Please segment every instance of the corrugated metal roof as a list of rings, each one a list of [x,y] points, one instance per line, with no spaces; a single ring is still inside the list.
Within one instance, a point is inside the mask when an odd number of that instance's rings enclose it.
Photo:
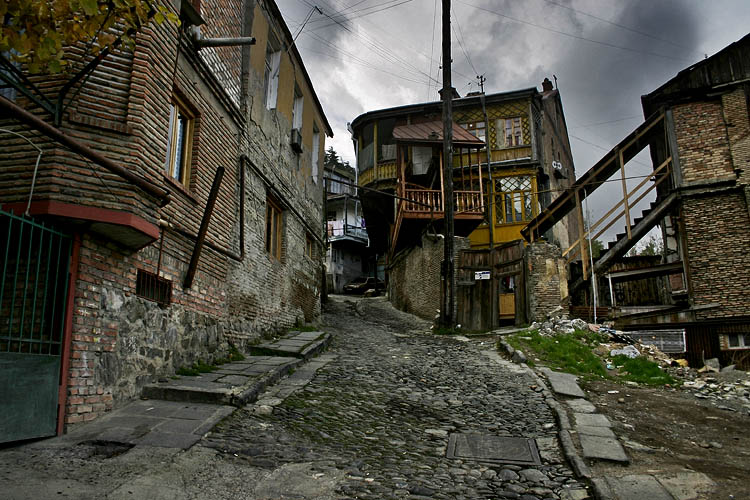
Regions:
[[[395,141],[409,143],[420,143],[439,144],[443,142],[443,121],[432,121],[421,123],[398,126],[393,129],[393,137]],[[457,146],[470,147],[481,147],[485,145],[484,141],[476,137],[468,131],[457,124],[454,121],[452,125],[453,131],[453,144]]]

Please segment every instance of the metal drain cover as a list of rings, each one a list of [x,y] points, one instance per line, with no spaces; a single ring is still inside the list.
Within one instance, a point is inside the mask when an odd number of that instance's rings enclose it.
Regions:
[[[531,439],[510,437],[504,437],[482,434],[450,434],[447,450],[447,457],[455,459],[467,459],[482,462],[501,464],[530,465],[541,465],[539,454],[535,441]]]

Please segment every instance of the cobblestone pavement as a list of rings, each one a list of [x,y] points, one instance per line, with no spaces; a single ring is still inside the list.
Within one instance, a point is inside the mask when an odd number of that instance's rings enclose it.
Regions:
[[[557,450],[555,418],[529,374],[513,364],[492,359],[481,352],[495,348],[488,342],[463,342],[453,338],[428,334],[429,323],[393,309],[384,299],[344,299],[334,296],[327,307],[324,329],[335,336],[328,353],[265,394],[255,403],[232,414],[201,442],[234,462],[242,461],[253,468],[275,471],[306,463],[308,476],[333,479],[329,498],[451,498],[518,498],[523,500],[573,498],[568,492],[585,486],[577,481]],[[542,457],[542,466],[492,465],[446,458],[446,449],[450,433],[476,433],[537,439]],[[303,498],[307,495],[282,494],[282,484],[273,498]]]

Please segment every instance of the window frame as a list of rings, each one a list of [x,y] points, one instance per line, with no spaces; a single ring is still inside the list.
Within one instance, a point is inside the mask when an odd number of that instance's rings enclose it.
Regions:
[[[278,102],[278,95],[281,49],[280,44],[273,34],[269,34],[269,37],[266,48],[264,78],[264,103],[267,110],[276,109]]]
[[[320,153],[320,133],[316,123],[314,123],[313,126],[312,144],[311,153],[311,176],[314,183],[317,184],[319,175]]]
[[[305,238],[305,254],[309,259],[314,260],[314,241],[312,236],[308,233],[306,233]]]
[[[167,152],[165,162],[165,174],[172,180],[189,189],[192,171],[192,156],[195,137],[195,125],[197,114],[192,107],[188,105],[186,100],[173,93],[170,103],[169,123],[167,133]],[[180,164],[178,168],[177,164],[178,160]],[[180,125],[184,120],[184,125]],[[178,148],[180,149],[178,157]]]
[[[496,149],[504,149],[518,147],[528,146],[528,144],[524,142],[523,127],[523,116],[515,116],[513,117],[498,118],[496,121]],[[508,141],[508,134],[508,126],[510,125],[511,134],[510,137],[518,138],[515,142],[511,139],[510,144]]]
[[[266,226],[265,235],[265,249],[267,254],[280,262],[282,259],[282,250],[283,210],[279,204],[269,196],[266,198],[266,213],[265,222]]]
[[[515,176],[505,176],[493,179],[495,186],[494,194],[495,198],[494,209],[494,221],[495,225],[505,225],[526,223],[534,218],[536,211],[534,177],[531,175],[517,175]],[[498,187],[499,184],[510,179],[528,179],[529,184],[528,189],[521,189],[503,190]],[[517,200],[521,205],[520,220],[516,215],[515,205]],[[512,215],[511,220],[508,220],[508,203],[509,201]],[[528,199],[529,204],[528,211],[525,203]]]
[[[478,150],[484,150],[486,146],[487,140],[487,129],[486,124],[484,120],[463,123],[459,125],[477,138],[481,140],[486,144]],[[481,131],[481,136],[477,134]]]
[[[726,339],[727,350],[745,350],[750,349],[750,342],[746,342],[746,337],[750,338],[750,333],[730,333],[726,334],[725,333]],[[737,340],[737,345],[732,347],[731,342],[731,338],[736,336]]]

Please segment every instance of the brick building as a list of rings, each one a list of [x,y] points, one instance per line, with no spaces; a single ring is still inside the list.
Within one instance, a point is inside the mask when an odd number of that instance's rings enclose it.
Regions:
[[[181,17],[181,25],[151,23],[135,36],[135,48],[113,51],[81,79],[40,77],[24,86],[6,69],[0,107],[0,195],[5,269],[0,298],[6,331],[0,341],[0,361],[17,375],[48,367],[39,391],[22,385],[6,397],[17,398],[17,414],[36,419],[28,405],[54,406],[36,421],[31,435],[0,436],[0,441],[62,432],[64,426],[96,418],[119,403],[138,396],[143,385],[195,361],[225,354],[230,345],[240,348],[262,336],[319,318],[324,253],[322,168],[325,136],[333,135],[289,31],[274,0],[185,0],[166,4]],[[63,108],[54,107],[68,80],[73,82]],[[81,50],[73,64],[76,72],[92,59]],[[227,44],[224,38],[245,39]]]
[[[646,120],[572,185],[570,190],[555,200],[522,231],[531,242],[564,214],[574,210],[581,214],[581,201],[605,180],[615,174],[623,179],[623,197],[609,213],[616,213],[613,220],[625,220],[626,228],[587,272],[585,257],[582,276],[570,284],[571,293],[583,286],[592,274],[624,281],[664,277],[668,288],[664,303],[617,316],[618,325],[627,329],[684,329],[686,354],[691,364],[701,366],[703,359],[718,357],[725,363],[750,365],[750,240],[747,235],[750,222],[750,73],[750,35],[688,68],[641,99]],[[661,228],[665,248],[661,261],[647,267],[608,272],[635,243],[657,225]],[[654,167],[652,174],[631,190],[625,186],[626,164],[648,146]],[[631,210],[650,190],[656,194],[654,202],[640,217],[631,217]],[[590,226],[591,233],[606,229],[604,217]],[[586,253],[585,245],[580,248],[574,244],[569,254]],[[600,236],[581,231],[579,241]]]
[[[486,249],[521,239],[521,229],[552,201],[555,194],[567,188],[576,178],[560,93],[546,78],[540,90],[533,88],[490,94],[475,93],[453,100],[454,140],[453,170],[455,235],[468,238],[468,243],[457,243],[459,248]],[[440,305],[439,292],[414,283],[440,285],[440,276],[425,281],[424,271],[408,263],[416,261],[434,261],[437,257],[434,242],[427,234],[441,233],[444,219],[441,100],[373,111],[363,114],[352,121],[360,185],[398,195],[407,199],[398,201],[374,192],[360,192],[372,246],[379,254],[386,255],[391,273],[389,288],[393,303],[431,319]],[[499,318],[524,322],[525,313],[516,312],[521,306],[515,277],[508,273],[504,275],[492,290],[504,299],[487,298],[496,310],[491,314],[488,327],[496,324]],[[571,216],[552,226],[542,236],[565,249],[578,233],[578,218]],[[424,256],[407,258],[399,252],[426,251]]]

